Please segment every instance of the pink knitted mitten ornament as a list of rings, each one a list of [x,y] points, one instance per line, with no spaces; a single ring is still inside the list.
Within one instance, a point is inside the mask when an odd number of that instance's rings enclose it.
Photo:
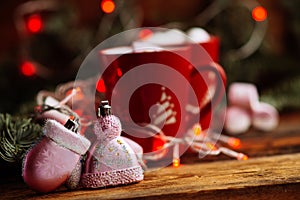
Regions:
[[[39,192],[49,192],[56,189],[67,181],[71,174],[78,164],[80,157],[86,153],[90,145],[89,140],[82,136],[73,132],[76,127],[76,123],[69,119],[65,125],[65,126],[54,120],[48,120],[45,125],[44,130],[44,135],[40,142],[35,145],[25,156],[23,166],[23,177],[25,182],[33,189]]]

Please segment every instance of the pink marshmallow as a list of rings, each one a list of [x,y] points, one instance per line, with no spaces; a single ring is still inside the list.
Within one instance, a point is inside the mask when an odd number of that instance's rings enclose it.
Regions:
[[[228,95],[228,100],[230,105],[240,106],[248,109],[252,109],[259,101],[259,98],[257,90],[255,86],[255,85],[247,83],[238,83],[238,82],[230,85]]]
[[[266,103],[259,103],[259,96],[256,88],[254,84],[244,83],[237,83],[230,84],[228,95],[228,99],[230,107],[228,108],[226,118],[225,124],[225,128],[229,134],[238,134],[247,131],[252,122],[253,127],[260,130],[265,131],[270,131],[274,129],[278,125],[279,117],[278,111],[272,106]]]
[[[252,123],[255,128],[264,131],[270,131],[277,127],[277,126],[279,122],[279,116],[278,112],[274,107],[269,104],[265,103],[262,102],[262,103],[257,104],[253,109]]]
[[[235,106],[230,106],[227,110],[226,114],[225,123],[224,127],[227,132],[234,135],[240,134],[247,131],[251,125],[251,117],[250,113],[246,110],[242,108]]]

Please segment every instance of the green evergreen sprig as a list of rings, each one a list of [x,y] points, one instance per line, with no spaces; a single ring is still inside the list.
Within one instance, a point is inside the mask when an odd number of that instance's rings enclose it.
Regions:
[[[33,123],[31,118],[14,117],[9,114],[0,114],[0,158],[8,162],[18,162],[22,160],[24,156],[27,151],[36,141],[42,134],[42,128],[40,125]]]

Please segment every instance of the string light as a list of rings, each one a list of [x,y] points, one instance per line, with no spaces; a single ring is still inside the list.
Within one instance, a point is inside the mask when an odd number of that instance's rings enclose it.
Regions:
[[[240,139],[236,138],[229,138],[228,143],[230,146],[236,149],[241,147],[241,144]]]
[[[243,154],[239,157],[240,159],[238,160],[248,160],[248,156]]]
[[[43,26],[43,24],[41,16],[38,14],[34,14],[28,17],[26,25],[29,32],[33,33],[37,33],[41,31]]]
[[[26,62],[23,62],[20,68],[21,72],[24,76],[32,76],[36,74],[36,68],[34,64],[28,61],[24,61]]]
[[[175,167],[175,168],[180,166],[180,161],[179,148],[179,144],[175,144],[173,150],[173,167]]]
[[[194,134],[196,136],[200,136],[201,132],[202,132],[202,128],[201,128],[200,124],[195,124],[193,128]]]
[[[221,135],[213,133],[210,133],[210,137],[211,137],[216,140],[218,140],[226,144],[235,149],[237,149],[241,147],[241,143],[240,139],[232,137],[229,137],[225,135]]]
[[[252,11],[252,17],[254,20],[259,22],[262,21],[266,20],[267,16],[267,12],[265,8],[261,6],[259,6],[255,7]]]
[[[237,152],[230,149],[223,147],[218,148],[220,149],[215,150],[215,154],[216,152],[215,156],[216,155],[222,153],[229,156],[234,157],[238,160],[248,160],[248,156],[242,153]]]
[[[217,149],[216,145],[212,144],[214,143],[209,142],[207,143],[206,144],[206,145],[208,148],[212,150],[216,150]]]
[[[153,125],[147,125],[147,127],[152,129],[152,132],[149,133],[149,135],[153,136],[153,132],[159,133],[154,136],[155,140],[160,139],[164,141],[164,145],[159,151],[153,152],[143,156],[144,160],[153,160],[153,161],[161,159],[164,156],[163,151],[168,149],[173,146],[173,167],[179,167],[180,165],[179,144],[188,145],[191,149],[199,154],[199,158],[203,158],[203,156],[208,155],[218,155],[222,153],[228,156],[236,158],[238,160],[247,160],[248,156],[244,154],[222,146],[221,146],[215,142],[219,141],[225,143],[232,147],[241,147],[240,139],[236,138],[225,136],[212,132],[208,132],[208,130],[203,131],[200,125],[196,124],[189,130],[187,132],[183,138],[179,138],[165,135],[162,130],[157,127]]]
[[[178,167],[180,166],[180,159],[173,159],[173,167],[177,168]]]
[[[102,11],[108,14],[113,12],[115,9],[115,3],[111,0],[103,0],[101,3],[101,7]]]

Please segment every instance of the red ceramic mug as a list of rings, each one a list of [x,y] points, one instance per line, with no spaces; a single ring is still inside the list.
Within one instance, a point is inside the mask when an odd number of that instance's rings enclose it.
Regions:
[[[100,57],[105,70],[99,78],[103,79],[106,87],[106,98],[111,101],[114,114],[120,117],[123,125],[125,134],[130,138],[136,141],[144,148],[144,152],[154,152],[159,144],[152,136],[143,135],[142,129],[138,129],[130,123],[132,121],[142,126],[149,123],[154,125],[163,131],[166,135],[182,137],[188,129],[195,123],[199,122],[206,130],[211,122],[211,115],[213,107],[212,101],[220,98],[224,93],[219,88],[225,84],[225,75],[221,67],[213,63],[204,49],[188,44],[183,46],[159,49],[146,49],[142,51],[135,51],[130,47],[117,47],[100,51]],[[200,54],[204,53],[206,58],[198,62],[195,58],[201,58],[201,56],[195,57],[192,53],[200,48]],[[192,108],[196,107],[201,112],[196,115],[189,111],[189,106]]]
[[[222,67],[218,63],[219,59],[220,39],[216,36],[211,35],[209,40],[204,42],[198,43],[191,41],[191,64],[196,67],[191,71],[191,83],[194,87],[195,92],[197,96],[199,108],[200,108],[200,124],[204,130],[208,128],[211,124],[212,118],[212,111],[223,98],[225,93],[226,75]],[[191,106],[195,108],[195,105]],[[193,124],[195,122],[192,120]]]

